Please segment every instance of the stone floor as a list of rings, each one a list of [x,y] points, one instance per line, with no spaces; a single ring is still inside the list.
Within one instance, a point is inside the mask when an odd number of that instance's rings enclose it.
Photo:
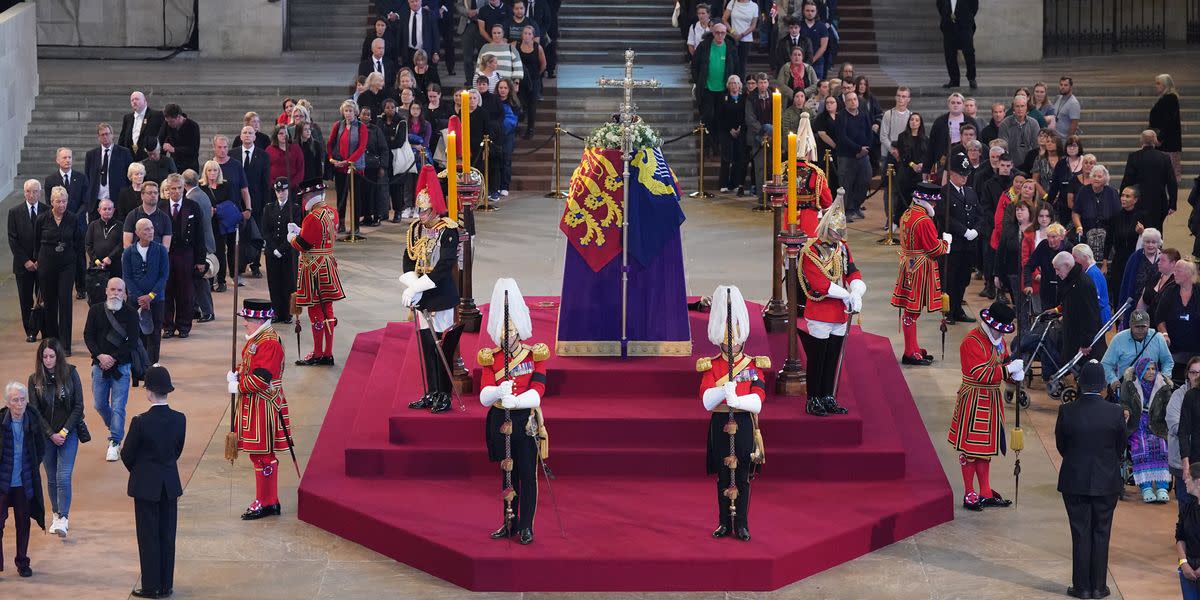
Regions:
[[[191,339],[164,342],[162,362],[173,369],[177,390],[170,401],[189,416],[189,438],[179,467],[188,481],[181,503],[175,591],[177,598],[557,598],[566,594],[473,594],[300,522],[294,517],[296,476],[281,455],[282,518],[243,524],[237,517],[253,496],[252,470],[244,458],[232,465],[221,458],[229,414],[224,379],[231,335],[232,293],[217,294],[219,320],[195,327]],[[1022,454],[1021,502],[1013,508],[976,514],[957,510],[956,520],[772,593],[618,594],[573,594],[588,598],[1060,598],[1069,580],[1070,546],[1064,511],[1055,488],[1058,456],[1052,445],[1055,408],[1039,391],[1027,416],[1027,448]],[[19,580],[10,566],[0,576],[0,588],[26,596],[72,595],[98,599],[125,598],[138,581],[131,502],[124,494],[126,475],[121,465],[103,463],[102,440],[83,445],[77,462],[70,536],[64,540],[35,533],[31,550],[35,578]],[[708,294],[719,283],[739,284],[748,299],[762,302],[769,294],[769,216],[749,211],[749,200],[720,197],[710,200],[686,200],[685,248],[689,293]],[[478,215],[476,289],[486,291],[498,276],[516,276],[526,294],[558,294],[565,240],[556,227],[563,201],[516,194],[498,212]],[[1123,501],[1116,513],[1111,564],[1113,598],[1164,598],[1178,595],[1173,545],[1174,505],[1152,506]],[[339,302],[338,361],[344,360],[353,335],[398,319],[401,227],[387,224],[358,245],[339,244],[339,261],[350,300]],[[874,245],[882,219],[877,196],[867,201],[869,219],[852,225],[851,244],[869,285],[863,327],[900,343],[894,311],[887,304],[897,265],[894,248]],[[959,379],[956,348],[966,326],[952,327],[944,358],[930,368],[906,370],[914,396],[953,486],[962,493],[957,458],[943,441]],[[289,367],[285,376],[300,464],[306,462],[340,369]],[[34,345],[0,346],[0,370],[6,379],[24,379],[32,363]],[[214,79],[236,71],[231,80],[272,77],[272,70],[262,63],[197,63],[195,67]],[[99,76],[76,61],[44,61],[43,82]],[[19,340],[12,280],[0,284],[8,301],[0,304],[0,319],[6,339]],[[994,487],[1013,496],[1012,455],[994,462]],[[1190,245],[1181,215],[1167,220],[1167,246]],[[923,320],[922,343],[941,359],[935,319]],[[266,296],[265,280],[249,280],[242,296]],[[86,411],[92,433],[101,440],[105,429],[91,408]],[[162,63],[138,63],[152,79],[170,70]],[[135,389],[129,404],[131,414],[145,410],[145,397]],[[316,64],[310,70],[319,79],[333,78],[336,70]],[[969,294],[972,312],[984,306],[974,282]],[[76,303],[76,340],[80,339],[85,311]],[[283,331],[289,358],[296,353],[294,335]],[[1129,69],[1124,79],[1139,82],[1148,70]],[[13,555],[11,527],[3,545],[6,556]],[[120,79],[134,82],[139,75],[127,72]],[[311,340],[305,330],[301,345],[307,350]],[[980,79],[991,78],[993,71],[984,68]],[[86,364],[78,352],[73,364]]]

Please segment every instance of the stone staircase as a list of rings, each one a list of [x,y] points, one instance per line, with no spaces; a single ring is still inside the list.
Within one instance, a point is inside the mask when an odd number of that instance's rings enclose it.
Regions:
[[[288,48],[292,51],[319,51],[323,60],[346,57],[357,62],[362,43],[374,12],[374,2],[370,0],[288,0]],[[347,81],[352,78],[353,73],[348,73]]]

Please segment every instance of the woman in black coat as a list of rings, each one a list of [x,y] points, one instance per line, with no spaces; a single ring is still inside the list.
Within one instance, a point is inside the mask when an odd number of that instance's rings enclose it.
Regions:
[[[83,240],[74,215],[66,210],[68,199],[67,190],[61,186],[51,189],[51,210],[38,215],[35,227],[35,237],[38,248],[38,283],[44,306],[43,338],[52,337],[60,339],[67,354],[71,353],[73,303],[72,288]]]
[[[1171,158],[1175,171],[1177,180],[1180,176],[1180,155],[1182,151],[1182,132],[1180,99],[1170,75],[1163,74],[1155,77],[1155,87],[1160,96],[1153,106],[1149,114],[1149,128],[1157,131],[1159,143],[1158,149],[1168,154]]]
[[[906,130],[899,134],[894,146],[899,155],[896,167],[896,204],[892,211],[893,221],[897,226],[903,213],[907,208],[910,197],[922,179],[923,162],[928,152],[928,139],[921,113],[913,112],[909,117]]]
[[[1083,348],[1090,348],[1087,355],[1096,358],[1103,356],[1106,349],[1106,342],[1101,338],[1094,347],[1090,346],[1092,338],[1103,324],[1100,319],[1100,311],[1096,289],[1090,277],[1085,276],[1080,265],[1075,264],[1072,256],[1069,270],[1059,283],[1059,305],[1062,315],[1061,342],[1060,358],[1067,361]],[[1063,267],[1055,264],[1055,272],[1061,272]]]
[[[726,83],[727,93],[718,104],[714,121],[721,154],[721,159],[719,176],[720,190],[723,193],[735,188],[739,197],[744,195],[743,182],[745,178],[746,162],[747,158],[745,144],[746,133],[745,120],[745,99],[742,93],[742,82],[738,76],[731,74]]]
[[[49,529],[49,533],[56,533],[65,538],[72,499],[71,482],[78,446],[83,439],[83,388],[76,368],[66,362],[63,348],[55,338],[42,339],[38,347],[34,372],[28,377],[29,403],[41,416],[41,432],[49,441],[44,459],[48,493],[55,518]]]

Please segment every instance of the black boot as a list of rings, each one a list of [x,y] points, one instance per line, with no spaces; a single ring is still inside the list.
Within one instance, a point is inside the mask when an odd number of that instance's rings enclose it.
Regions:
[[[825,409],[821,398],[810,393],[806,403],[806,412],[811,415],[821,417],[827,416],[827,412]]]
[[[728,536],[730,533],[728,526],[724,525],[719,525],[712,533],[712,538],[719,538]]]
[[[413,409],[427,409],[433,406],[433,392],[427,392],[417,400],[408,404],[408,408]]]
[[[503,524],[495,531],[490,536],[491,539],[504,539],[502,538],[513,536],[517,534],[515,527],[515,523],[510,521],[510,522]]]
[[[530,528],[519,530],[518,535],[518,542],[522,545],[530,545],[533,541],[533,534]]]
[[[450,393],[438,391],[434,396],[433,403],[430,409],[431,413],[438,414],[449,411],[452,405]]]
[[[827,414],[835,414],[839,415],[848,413],[849,410],[839,405],[836,400],[832,395],[827,395],[820,399],[823,408]]]

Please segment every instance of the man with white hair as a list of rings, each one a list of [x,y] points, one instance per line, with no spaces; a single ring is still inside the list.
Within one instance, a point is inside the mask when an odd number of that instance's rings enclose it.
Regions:
[[[1106,323],[1112,315],[1107,284],[1104,274],[1096,263],[1091,247],[1084,242],[1076,245],[1070,250],[1075,261],[1081,268],[1086,276],[1091,279],[1096,290],[1100,313],[1101,323]]]
[[[5,387],[5,406],[0,409],[0,538],[2,538],[3,528],[10,506],[14,516],[16,535],[15,545],[16,551],[15,562],[19,576],[25,578],[33,576],[28,555],[30,520],[35,521],[40,529],[45,529],[45,517],[39,466],[45,450],[46,436],[41,426],[42,418],[35,408],[29,404],[28,391],[25,385],[12,380]],[[0,544],[0,565],[3,564],[2,544]]]
[[[1053,270],[1059,279],[1059,304],[1053,310],[1062,316],[1062,325],[1060,357],[1067,360],[1078,352],[1087,358],[1094,353],[1099,356],[1107,349],[1103,338],[1093,346],[1092,339],[1102,325],[1096,288],[1089,277],[1083,276],[1083,268],[1077,264],[1072,252],[1060,251],[1052,259]]]
[[[164,119],[162,112],[149,108],[145,95],[140,91],[133,91],[130,96],[131,112],[124,115],[120,134],[117,143],[121,146],[129,149],[135,161],[139,161],[147,157],[147,148],[151,146],[150,139],[154,140],[153,146],[158,147],[163,131]]]
[[[1169,155],[1157,149],[1158,141],[1156,131],[1148,129],[1142,132],[1140,138],[1141,148],[1128,156],[1121,183],[1122,189],[1128,186],[1137,186],[1139,190],[1139,209],[1144,215],[1143,225],[1148,228],[1156,228],[1161,230],[1166,217],[1175,212],[1178,198],[1178,182],[1175,176],[1174,168]]]
[[[164,295],[170,264],[167,248],[155,240],[155,226],[150,218],[141,218],[135,225],[137,242],[126,248],[122,256],[122,272],[126,287],[127,297],[133,299],[139,312],[139,318],[150,322],[152,329],[143,339],[150,363],[158,362],[165,306]]]
[[[749,541],[748,508],[750,497],[750,474],[754,464],[761,462],[764,457],[762,439],[758,426],[758,416],[766,397],[765,370],[770,368],[770,357],[745,355],[744,350],[750,331],[750,322],[747,307],[738,287],[722,285],[713,293],[707,331],[709,340],[720,350],[718,356],[701,358],[697,362],[697,371],[702,373],[701,398],[704,408],[711,413],[708,430],[707,473],[717,475],[718,524],[711,536],[718,538],[734,535],[741,541]]]
[[[106,460],[111,463],[119,460],[120,447],[124,436],[126,408],[131,380],[131,367],[139,333],[138,315],[133,306],[126,302],[126,285],[121,278],[113,277],[106,283],[106,301],[90,306],[84,329],[84,340],[92,358],[91,376],[94,407],[108,428],[109,432]]]
[[[36,178],[24,181],[23,189],[24,201],[11,208],[8,215],[8,239],[10,251],[13,257],[12,268],[16,280],[19,304],[27,342],[36,342],[38,331],[31,326],[30,316],[38,278],[38,266],[37,257],[39,249],[35,225],[37,216],[50,210],[49,206],[42,201],[42,185]]]

